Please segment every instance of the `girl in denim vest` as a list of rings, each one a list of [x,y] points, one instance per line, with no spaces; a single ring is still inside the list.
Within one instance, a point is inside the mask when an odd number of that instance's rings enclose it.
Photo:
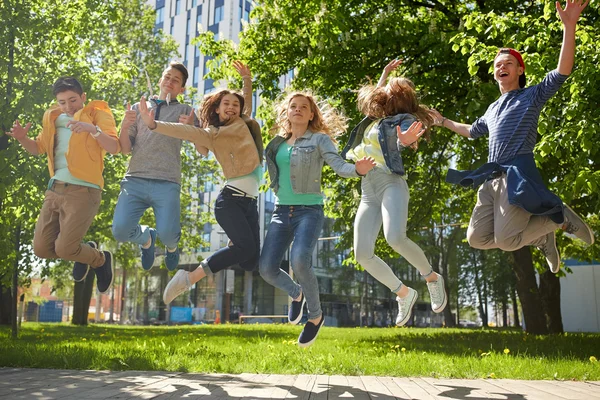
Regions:
[[[409,193],[401,154],[407,146],[416,149],[418,139],[433,122],[427,108],[419,104],[413,82],[404,78],[393,78],[386,86],[387,74],[401,64],[401,60],[396,60],[387,65],[377,87],[369,85],[360,89],[358,97],[358,106],[365,117],[353,131],[343,153],[347,159],[354,160],[367,156],[372,157],[376,163],[376,167],[363,177],[361,183],[362,193],[361,200],[354,223],[354,248],[356,260],[375,278],[396,294],[399,308],[396,324],[400,327],[409,321],[417,296],[417,292],[403,284],[388,265],[374,254],[376,240],[382,226],[387,243],[417,269],[427,282],[433,311],[439,313],[445,308],[447,301],[442,277],[434,272],[421,248],[407,237],[406,233]]]
[[[199,267],[191,272],[179,270],[168,284],[163,295],[164,303],[168,304],[176,297],[204,278],[236,264],[246,271],[256,270],[260,253],[260,242],[257,200],[262,172],[262,139],[259,123],[240,113],[244,110],[250,112],[251,108],[244,108],[245,100],[241,94],[227,89],[221,89],[205,97],[199,111],[199,119],[202,123],[202,128],[186,124],[177,124],[153,120],[151,115],[140,106],[140,111],[145,123],[155,132],[193,142],[198,151],[206,155],[208,150],[212,151],[222,168],[226,182],[215,202],[215,218],[230,240],[229,245],[220,249],[200,263]]]
[[[296,92],[289,95],[279,106],[275,130],[279,133],[266,147],[265,155],[272,189],[277,197],[275,208],[264,243],[259,263],[259,271],[265,281],[286,292],[293,299],[288,316],[290,323],[297,324],[301,319],[305,302],[308,309],[308,321],[298,339],[299,346],[306,347],[313,343],[325,320],[320,306],[318,283],[312,265],[313,252],[322,229],[324,219],[323,208],[323,195],[321,191],[321,173],[325,161],[340,176],[350,178],[364,175],[374,167],[373,160],[367,157],[360,158],[353,164],[345,162],[339,155],[334,144],[334,136],[344,131],[346,126],[344,118],[332,109],[320,109],[310,94]],[[297,283],[279,266],[291,243],[290,264],[299,283]]]

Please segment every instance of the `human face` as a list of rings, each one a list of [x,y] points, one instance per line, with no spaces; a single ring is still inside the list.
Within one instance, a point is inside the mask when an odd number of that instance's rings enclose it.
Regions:
[[[164,71],[162,76],[159,81],[159,85],[161,93],[166,97],[167,93],[171,95],[171,98],[175,99],[178,95],[184,92],[184,88],[182,84],[183,80],[183,76],[181,72],[175,68],[169,67]]]
[[[73,117],[76,112],[82,109],[86,100],[85,92],[81,95],[73,91],[69,90],[67,91],[61,92],[56,95],[56,99],[59,105],[60,110],[64,113],[71,117]]]
[[[499,54],[494,61],[494,78],[501,86],[514,86],[519,87],[519,76],[523,74],[524,70],[520,65],[517,59],[511,54]]]
[[[311,109],[311,105],[309,101],[306,97],[302,96],[296,96],[289,101],[287,112],[287,116],[289,121],[294,125],[304,125],[308,127],[310,121],[314,118],[314,114]]]
[[[234,117],[239,116],[241,111],[240,102],[237,96],[230,94],[225,94],[221,100],[219,105],[215,111],[219,117],[220,122],[225,122]]]

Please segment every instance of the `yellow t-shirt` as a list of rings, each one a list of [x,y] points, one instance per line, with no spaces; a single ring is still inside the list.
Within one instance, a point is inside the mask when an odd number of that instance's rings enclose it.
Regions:
[[[386,165],[385,161],[378,138],[378,125],[381,119],[377,119],[370,124],[365,130],[365,133],[362,142],[354,148],[347,152],[346,158],[355,162],[365,157],[372,157],[375,161],[376,167],[388,173],[392,173]]]

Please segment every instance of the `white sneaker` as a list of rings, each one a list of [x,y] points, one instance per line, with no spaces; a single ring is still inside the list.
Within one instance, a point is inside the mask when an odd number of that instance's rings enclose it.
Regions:
[[[565,228],[566,232],[573,235],[589,245],[593,244],[595,240],[594,235],[591,229],[584,221],[573,209],[564,203],[564,214],[566,227]]]
[[[163,294],[163,300],[165,304],[168,304],[174,300],[178,296],[191,288],[191,285],[189,281],[189,272],[183,270],[179,270],[172,279],[168,283]]]
[[[543,244],[536,246],[544,255],[551,272],[555,274],[559,272],[560,268],[560,256],[556,244],[556,238],[555,231],[552,231],[545,236],[545,240]]]
[[[439,313],[443,311],[447,304],[447,298],[445,290],[443,277],[439,274],[436,273],[437,277],[437,281],[433,282],[427,282],[427,286],[430,294],[432,312]]]
[[[398,313],[396,321],[396,326],[402,326],[406,324],[409,320],[412,314],[412,309],[416,301],[418,296],[416,290],[408,287],[409,293],[407,296],[403,298],[397,297],[396,300],[398,303]]]

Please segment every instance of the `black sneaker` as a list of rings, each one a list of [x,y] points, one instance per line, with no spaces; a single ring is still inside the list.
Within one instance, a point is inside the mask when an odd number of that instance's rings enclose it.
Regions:
[[[306,324],[298,339],[298,347],[307,347],[313,344],[316,339],[320,329],[324,324],[324,315],[321,316],[321,321],[316,325],[310,321],[306,323]]]
[[[105,260],[104,264],[94,269],[97,279],[97,287],[100,293],[106,293],[111,286],[113,282],[114,277],[113,268],[113,259],[112,254],[108,251],[103,251],[105,256]]]
[[[89,271],[90,267],[88,264],[84,264],[80,262],[75,262],[72,272],[72,275],[75,282],[80,282],[82,281],[86,278]],[[88,241],[87,244],[91,247],[95,249],[99,248],[98,247],[97,244],[93,241]]]
[[[292,301],[288,314],[288,320],[290,324],[297,325],[302,318],[304,305],[306,301],[303,292],[299,301]]]

